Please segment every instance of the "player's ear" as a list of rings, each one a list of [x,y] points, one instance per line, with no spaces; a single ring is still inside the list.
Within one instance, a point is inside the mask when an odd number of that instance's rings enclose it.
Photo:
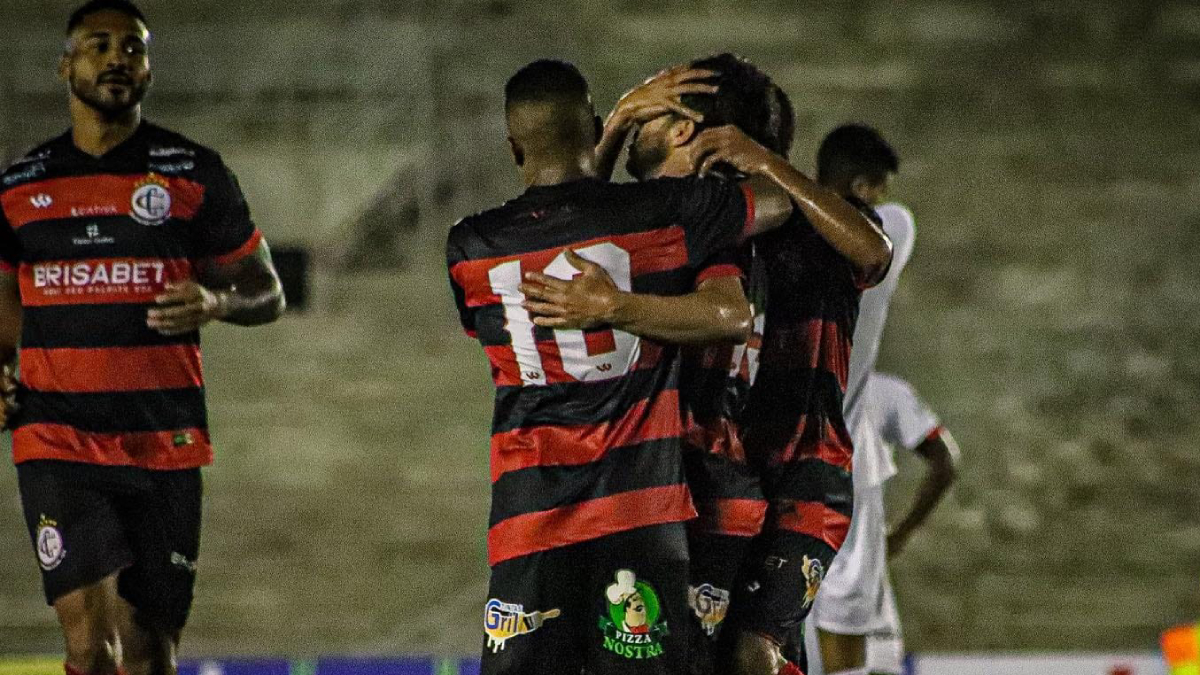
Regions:
[[[68,43],[65,51],[60,57],[57,68],[57,76],[62,81],[67,81],[69,77],[70,68],[69,64],[71,43]]]
[[[668,130],[668,141],[672,147],[678,147],[686,144],[692,140],[698,131],[695,122],[691,119],[680,117],[673,122]]]
[[[865,203],[871,204],[875,193],[875,186],[869,178],[862,175],[854,177],[851,181],[850,186],[850,193]]]
[[[509,144],[511,152],[515,162],[518,167],[523,167],[525,162],[525,153],[521,147],[512,137],[508,137],[507,140]]]

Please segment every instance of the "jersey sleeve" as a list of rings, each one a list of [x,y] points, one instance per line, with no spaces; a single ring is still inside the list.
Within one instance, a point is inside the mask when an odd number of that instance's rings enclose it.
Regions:
[[[941,429],[941,424],[937,416],[919,397],[911,385],[906,381],[896,377],[879,373],[871,373],[869,385],[880,416],[880,433],[883,439],[890,444],[912,450]]]
[[[217,159],[215,167],[205,181],[205,197],[193,243],[193,257],[210,263],[225,264],[235,262],[253,253],[263,236],[252,220],[249,208],[236,177],[223,162]]]
[[[476,337],[476,328],[474,310],[467,306],[465,289],[462,284],[459,272],[468,259],[459,241],[461,234],[461,227],[457,226],[451,230],[447,240],[446,253],[449,281],[461,324],[468,336]]]
[[[16,272],[22,257],[22,248],[16,233],[5,216],[2,208],[0,208],[0,272],[11,274]]]
[[[679,182],[671,204],[675,217],[684,230],[689,265],[701,269],[716,256],[735,247],[754,220],[753,193],[737,182],[717,177],[683,179]]]
[[[697,286],[710,279],[726,277],[735,277],[744,278],[746,275],[739,263],[738,253],[733,249],[725,249],[718,252],[705,261],[699,266],[695,284]]]

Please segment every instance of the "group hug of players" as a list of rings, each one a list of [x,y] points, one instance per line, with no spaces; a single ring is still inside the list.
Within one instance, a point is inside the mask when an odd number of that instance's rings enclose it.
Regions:
[[[671,673],[765,675],[804,673],[900,673],[902,650],[886,569],[882,482],[894,472],[888,444],[917,449],[933,467],[912,510],[891,536],[896,551],[933,507],[951,478],[956,450],[934,417],[902,380],[872,373],[889,300],[912,249],[914,226],[907,209],[882,202],[899,160],[875,130],[861,125],[840,126],[821,143],[816,182],[788,162],[795,113],[786,94],[750,62],[724,53],[663,71],[626,94],[601,126],[583,76],[569,63],[542,59],[524,67],[506,83],[505,106],[509,144],[527,190],[501,206],[461,220],[447,237],[447,265],[463,326],[485,349],[496,388],[491,449],[492,506],[487,544],[492,575],[484,616],[483,673]],[[608,181],[617,157],[628,141],[629,184]]]
[[[518,71],[505,90],[511,151],[527,188],[518,198],[456,224],[446,246],[451,283],[464,326],[485,348],[496,386],[491,457],[493,493],[488,542],[492,579],[484,617],[484,673],[798,673],[806,660],[803,642],[818,633],[827,672],[898,672],[901,648],[882,555],[899,548],[936,503],[952,474],[953,443],[904,382],[872,373],[890,293],[913,244],[912,216],[896,205],[879,205],[898,163],[889,146],[870,128],[847,125],[825,139],[816,183],[787,162],[794,112],[784,92],[744,59],[723,55],[665,71],[625,95],[603,126],[595,115],[585,79],[568,63],[540,60]],[[22,504],[47,601],[58,614],[65,641],[67,675],[174,674],[176,649],[191,606],[199,553],[202,466],[211,463],[198,330],[213,321],[252,326],[276,320],[285,308],[280,281],[235,179],[216,152],[142,119],[141,103],[151,83],[146,16],[129,0],[91,0],[70,15],[59,74],[69,91],[70,130],[27,153],[0,173],[0,421],[11,431]],[[918,450],[933,466],[910,513],[884,542],[881,482],[893,472],[887,443]],[[607,180],[630,135],[628,169],[639,181],[620,185]],[[806,616],[821,630],[802,631]]]

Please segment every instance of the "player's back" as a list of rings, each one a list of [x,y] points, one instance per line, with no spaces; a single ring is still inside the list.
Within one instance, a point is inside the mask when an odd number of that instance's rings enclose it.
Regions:
[[[538,271],[566,280],[578,273],[564,254],[567,248],[605,268],[620,289],[672,296],[691,291],[701,271],[736,240],[751,213],[738,185],[718,179],[673,179],[621,185],[586,179],[553,186],[537,187],[495,209],[464,219],[450,232],[447,254],[452,284],[465,329],[483,344],[496,388],[491,449],[493,493],[489,550],[490,563],[642,526],[688,519],[695,514],[684,482],[679,449],[682,431],[678,387],[678,349],[617,330],[552,330],[534,326],[518,287],[525,273]]]

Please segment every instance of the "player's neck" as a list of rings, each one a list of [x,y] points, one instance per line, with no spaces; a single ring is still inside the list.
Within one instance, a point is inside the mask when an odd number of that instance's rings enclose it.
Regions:
[[[522,168],[523,180],[528,187],[557,185],[596,176],[594,153],[583,153],[572,159],[558,159],[543,161],[527,161]]]
[[[72,119],[72,137],[74,145],[80,150],[95,157],[100,157],[115,148],[128,139],[135,133],[141,122],[141,109],[139,104],[113,117],[108,116],[73,97],[69,105]]]

